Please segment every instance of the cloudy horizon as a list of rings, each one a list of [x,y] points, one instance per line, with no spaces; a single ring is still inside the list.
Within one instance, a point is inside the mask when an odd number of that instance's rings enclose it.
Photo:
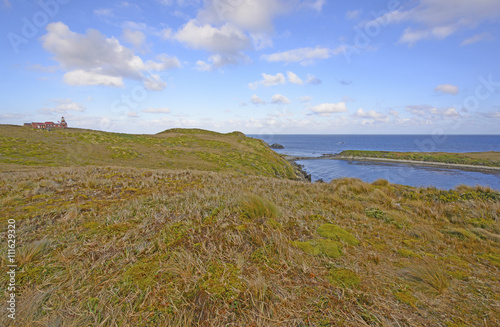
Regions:
[[[356,1],[344,3],[322,0],[170,0],[87,2],[64,0],[42,0],[34,3],[5,1],[0,4],[3,54],[0,124],[20,124],[33,121],[56,121],[65,116],[69,126],[115,132],[152,134],[171,128],[201,128],[221,132],[241,131],[249,134],[497,134],[500,121],[500,68],[498,64],[500,4],[497,0],[478,0]]]

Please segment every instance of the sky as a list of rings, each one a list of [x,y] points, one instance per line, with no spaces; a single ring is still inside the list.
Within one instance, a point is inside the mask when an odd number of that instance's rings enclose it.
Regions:
[[[341,1],[315,0],[147,0],[140,1],[0,0],[0,46],[2,57],[0,68],[0,124],[20,124],[36,121],[59,121],[63,115],[69,126],[114,132],[152,134],[171,128],[201,128],[221,132],[241,131],[250,134],[500,134],[500,0],[363,0]]]

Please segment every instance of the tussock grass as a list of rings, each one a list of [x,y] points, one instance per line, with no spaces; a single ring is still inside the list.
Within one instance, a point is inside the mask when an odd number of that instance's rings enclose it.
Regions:
[[[419,288],[427,292],[432,292],[438,294],[442,294],[450,285],[449,275],[442,268],[439,262],[428,259],[422,261],[418,264],[414,264],[402,271],[402,274],[405,279],[414,284]]]
[[[269,200],[257,195],[253,194],[248,194],[241,200],[240,204],[240,208],[242,216],[249,219],[268,218],[278,218],[280,215],[280,211],[278,207],[273,203]]]
[[[461,188],[447,192],[434,189],[420,189],[397,185],[374,185],[353,179],[341,179],[330,183],[316,184],[238,173],[183,171],[121,167],[58,167],[29,170],[13,169],[0,174],[1,227],[11,218],[16,219],[16,230],[21,240],[17,254],[19,307],[17,323],[23,326],[360,326],[364,325],[437,326],[459,322],[469,326],[499,324],[497,307],[500,302],[498,272],[500,253],[496,236],[500,232],[500,211],[498,193],[484,188]],[[5,294],[6,274],[0,277],[0,290]],[[0,315],[0,326],[10,324],[5,315]],[[0,244],[0,251],[6,253],[6,242]],[[85,141],[101,142],[95,135]],[[475,236],[472,240],[464,230]],[[162,137],[177,137],[168,133]],[[5,301],[0,310],[5,311]]]

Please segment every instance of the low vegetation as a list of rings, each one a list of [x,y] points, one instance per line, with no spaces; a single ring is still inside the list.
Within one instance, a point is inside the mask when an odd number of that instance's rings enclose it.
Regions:
[[[261,176],[243,176],[238,173],[203,172],[121,167],[48,167],[30,171],[20,169],[0,174],[1,225],[5,226],[7,219],[15,219],[19,240],[16,257],[19,302],[16,323],[20,326],[364,326],[499,326],[500,281],[499,277],[500,194],[487,188],[460,187],[454,190],[420,189],[383,182],[368,184],[356,179],[342,179],[315,184]],[[8,275],[0,276],[0,288],[5,295]],[[0,316],[0,325],[9,326],[6,314]],[[0,250],[6,254],[6,242],[2,242]],[[3,267],[7,264],[5,255],[1,257]],[[6,313],[4,300],[1,310]]]
[[[336,179],[329,183],[309,183],[295,180],[295,170],[261,142],[246,138],[241,133],[221,134],[197,130],[171,130],[152,136],[118,134],[71,130],[48,132],[10,127],[10,133],[2,131],[0,178],[0,228],[5,232],[8,219],[16,219],[17,309],[16,326],[407,326],[500,326],[499,304],[500,300],[500,193],[485,187],[459,187],[450,191],[394,185],[383,179],[370,184],[351,178]],[[0,291],[6,295],[9,275],[1,274]],[[0,326],[15,326],[4,313],[0,318]],[[83,147],[66,158],[64,154],[73,145]],[[7,254],[7,242],[1,241],[0,251]],[[1,255],[1,266],[7,267],[6,255]],[[53,153],[42,150],[41,145],[54,149]],[[5,313],[7,303],[3,300],[0,310]],[[167,160],[173,164],[166,168],[162,165]]]
[[[375,151],[347,150],[338,154],[338,157],[350,157],[375,158],[416,161],[435,162],[453,164],[472,165],[481,166],[500,167],[500,152],[496,152],[492,151],[488,152],[466,153],[445,153],[439,152],[431,153],[427,152],[423,153],[415,152],[399,152]]]
[[[56,166],[56,167],[101,165],[143,168],[164,168],[173,170],[188,169],[207,171],[229,171],[244,175],[250,174],[292,179],[300,178],[293,166],[274,152],[261,140],[245,137],[243,133],[235,132],[226,134],[194,129],[172,129],[153,135],[135,135],[76,129],[60,129],[48,131],[9,125],[0,125],[0,162],[3,170],[21,166],[37,167]]]

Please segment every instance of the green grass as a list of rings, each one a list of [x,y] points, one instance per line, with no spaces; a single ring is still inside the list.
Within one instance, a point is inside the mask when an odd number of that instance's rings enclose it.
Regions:
[[[196,129],[172,129],[153,135],[139,135],[114,133],[77,129],[68,129],[48,131],[9,125],[0,125],[0,163],[9,164],[9,167],[82,166],[100,165],[148,168],[189,169],[207,171],[224,171],[292,179],[301,178],[293,166],[274,152],[261,140],[246,137],[240,132],[224,134]]]
[[[423,153],[421,152],[399,152],[377,151],[345,150],[337,155],[340,157],[350,157],[373,158],[380,158],[402,160],[418,161],[433,162],[453,164],[500,167],[500,152],[493,152],[461,153],[448,153],[438,152],[434,153],[428,152]]]
[[[262,142],[244,137],[241,133],[221,134],[199,130],[172,130],[156,135],[129,135],[77,130],[47,132],[7,127],[13,130],[1,132],[12,147],[3,146],[0,168],[0,228],[5,232],[8,219],[15,219],[19,243],[16,250],[18,311],[16,326],[385,326],[498,326],[500,249],[500,193],[488,188],[461,186],[449,191],[392,184],[382,180],[369,184],[358,179],[344,178],[327,183],[309,183],[293,180],[293,171]],[[73,146],[80,146],[73,160],[65,161],[64,154]],[[8,274],[1,274],[0,293],[7,294]],[[0,326],[13,325],[6,315],[0,315]],[[39,150],[42,143],[56,150],[52,153]],[[7,253],[7,242],[0,242],[0,252]],[[0,262],[5,268],[7,259],[3,254]],[[264,167],[248,165],[250,159]],[[163,168],[167,159],[172,168]],[[5,300],[0,309],[6,313]]]

